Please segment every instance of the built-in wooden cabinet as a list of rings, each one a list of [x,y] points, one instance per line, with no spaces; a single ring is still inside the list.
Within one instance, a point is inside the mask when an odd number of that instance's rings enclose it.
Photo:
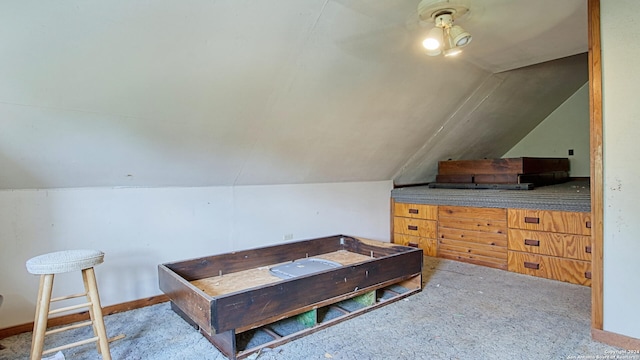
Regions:
[[[437,230],[437,206],[431,205],[396,203],[394,205],[393,228],[394,233],[393,238],[394,242],[399,244],[421,248],[424,254],[430,256],[437,256],[437,242],[436,238]]]
[[[577,284],[591,286],[591,244],[590,213],[543,210],[492,208],[439,205],[414,204],[393,202],[393,241],[399,244],[423,248],[425,255],[439,257]]]
[[[591,252],[590,213],[519,209],[508,209],[509,236],[508,249],[508,270],[510,271],[583,285],[591,285]]]

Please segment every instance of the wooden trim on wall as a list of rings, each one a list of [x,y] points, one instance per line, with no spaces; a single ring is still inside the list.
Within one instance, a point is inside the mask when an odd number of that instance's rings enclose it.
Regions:
[[[592,330],[603,330],[603,324],[603,135],[602,108],[602,78],[601,55],[600,10],[600,0],[588,0],[588,33],[589,49],[588,53],[589,65],[589,71],[590,135],[591,215],[592,222],[591,226],[592,248],[592,305],[591,326]]]
[[[619,334],[606,331],[598,329],[592,329],[591,333],[593,340],[601,342],[610,345],[629,350],[633,350],[636,351],[640,350],[640,339],[638,339]],[[625,355],[634,356],[636,357],[627,357],[633,359],[638,357],[636,352]],[[619,356],[620,359],[624,358],[623,356]]]
[[[394,237],[394,219],[395,213],[394,215],[395,203],[395,199],[391,198],[390,203],[390,242],[394,243],[395,238]]]
[[[103,315],[105,316],[153,305],[169,301],[169,298],[165,294],[151,297],[104,307],[103,310]],[[76,322],[89,320],[89,311],[83,311],[83,312],[66,315],[49,319],[47,326],[50,327],[64,325],[68,325]],[[8,328],[0,329],[0,339],[16,335],[27,332],[31,332],[33,329],[33,322],[14,326]]]

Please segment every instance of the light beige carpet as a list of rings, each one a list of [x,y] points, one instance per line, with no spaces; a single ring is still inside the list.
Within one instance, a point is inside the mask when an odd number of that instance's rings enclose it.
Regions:
[[[251,357],[261,359],[451,359],[567,359],[603,357],[619,349],[590,340],[590,288],[452,261],[425,257],[425,287],[422,292],[326,329]],[[108,335],[126,334],[126,338],[111,344],[112,359],[226,359],[196,331],[170,310],[169,303],[149,307],[106,317]],[[7,349],[0,351],[0,360],[27,359],[30,346],[31,334],[20,334],[0,341]],[[63,352],[67,359],[100,359],[93,344]],[[88,336],[89,329],[82,329],[73,334],[49,337],[47,347]]]

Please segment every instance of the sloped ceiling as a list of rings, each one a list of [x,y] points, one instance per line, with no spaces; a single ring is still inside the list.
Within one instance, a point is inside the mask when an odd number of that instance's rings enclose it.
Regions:
[[[492,75],[467,98],[442,124],[441,128],[426,139],[424,144],[393,178],[396,185],[414,184],[435,179],[438,161],[452,159],[499,158],[508,151],[569,97],[588,81],[588,57],[585,53]],[[576,129],[576,131],[588,131],[588,129]]]
[[[430,181],[436,161],[446,158],[493,156],[516,142],[586,81],[586,57],[573,55],[587,51],[586,0],[479,0],[471,2],[471,13],[462,25],[475,36],[460,58],[427,57],[419,50],[420,34],[428,31],[416,22],[417,0],[387,0],[171,1],[56,1],[14,0],[1,3],[0,16],[0,189],[112,186],[201,186],[394,180],[398,184]],[[539,63],[572,56],[559,62]]]

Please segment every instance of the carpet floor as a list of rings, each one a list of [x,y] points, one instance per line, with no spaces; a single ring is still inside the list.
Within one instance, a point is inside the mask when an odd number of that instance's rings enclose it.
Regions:
[[[424,272],[424,288],[421,292],[286,344],[251,355],[248,359],[358,359],[589,359],[604,358],[620,349],[592,341],[590,335],[590,288],[452,261],[425,257]],[[105,317],[108,335],[126,334],[125,338],[111,343],[112,359],[204,359],[226,360],[208,341],[170,309],[169,302]],[[31,339],[29,332],[0,340],[5,349],[0,351],[0,360],[28,359]],[[91,330],[85,328],[46,337],[45,349],[90,336]],[[63,351],[65,359],[100,359],[93,344]]]

